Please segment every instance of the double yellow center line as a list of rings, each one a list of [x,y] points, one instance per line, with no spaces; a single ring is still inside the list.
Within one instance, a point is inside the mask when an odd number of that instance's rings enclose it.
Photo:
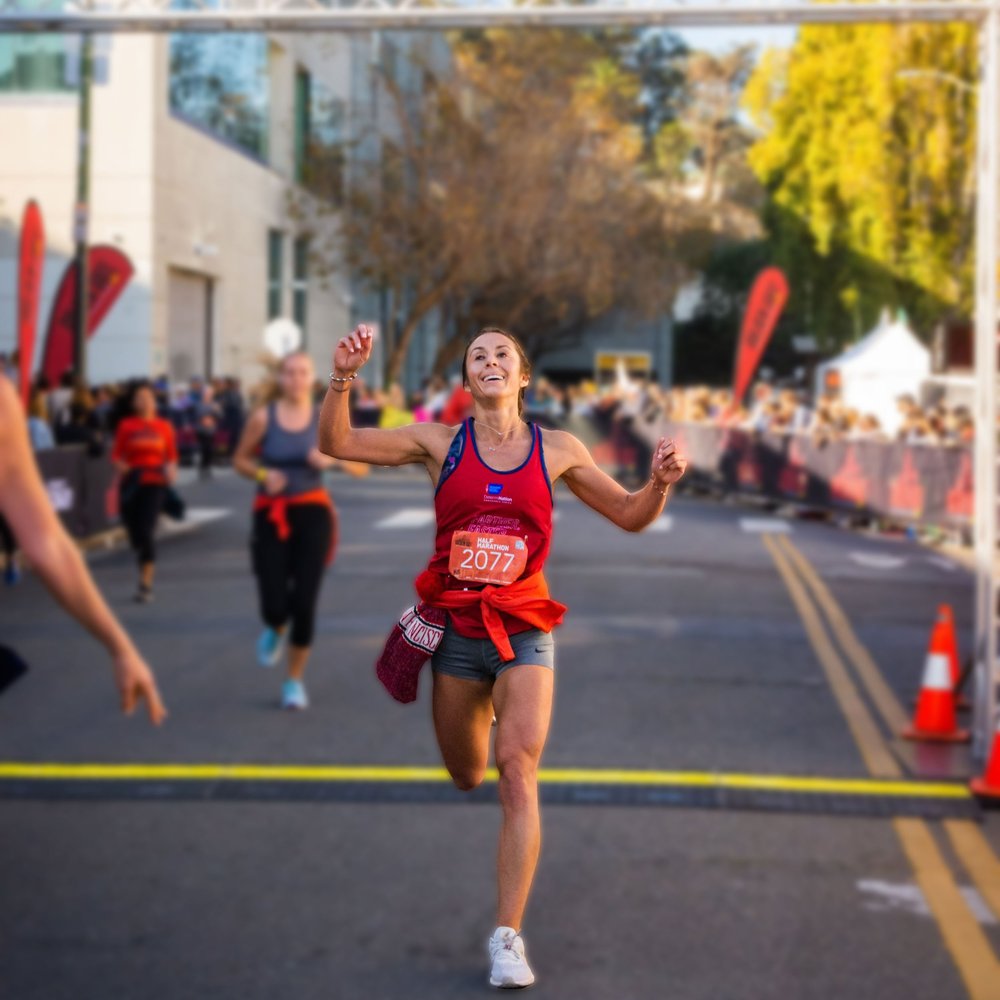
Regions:
[[[890,781],[904,777],[902,768],[860,691],[864,690],[889,733],[899,733],[907,723],[906,714],[871,657],[854,632],[847,617],[813,567],[786,536],[767,536],[763,539],[803,623],[805,630],[868,770],[874,779]],[[923,820],[896,818],[892,824],[972,1000],[1000,1000],[1000,963],[981,927],[962,896],[930,826]],[[966,820],[948,820],[943,824],[957,857],[992,910],[1000,917],[1000,864],[978,827]]]

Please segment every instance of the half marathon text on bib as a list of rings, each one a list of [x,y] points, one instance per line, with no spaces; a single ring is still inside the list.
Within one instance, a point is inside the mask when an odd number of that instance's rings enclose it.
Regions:
[[[449,573],[458,580],[498,585],[507,585],[520,578],[526,566],[528,553],[526,542],[520,537],[459,530],[453,533],[449,564]]]

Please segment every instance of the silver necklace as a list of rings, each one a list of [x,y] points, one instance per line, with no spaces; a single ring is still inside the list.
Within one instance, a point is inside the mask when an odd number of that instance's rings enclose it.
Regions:
[[[499,430],[488,423],[480,419],[476,419],[475,423],[477,427],[481,424],[492,431],[500,437],[500,439],[495,446],[487,444],[486,447],[488,451],[495,452],[506,442],[507,438],[519,428],[523,422],[519,420],[517,424],[505,432]]]

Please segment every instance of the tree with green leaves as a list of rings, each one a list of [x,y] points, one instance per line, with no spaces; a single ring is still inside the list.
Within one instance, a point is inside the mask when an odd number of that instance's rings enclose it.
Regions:
[[[976,32],[973,25],[951,24],[804,26],[791,50],[766,54],[747,83],[744,106],[761,135],[750,151],[748,160],[769,195],[765,216],[773,262],[785,268],[792,288],[788,311],[829,350],[867,331],[885,306],[904,308],[922,334],[948,313],[967,314],[971,310],[973,261]]]

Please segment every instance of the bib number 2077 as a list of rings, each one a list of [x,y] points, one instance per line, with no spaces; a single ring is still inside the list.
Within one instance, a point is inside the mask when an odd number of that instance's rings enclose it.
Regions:
[[[527,546],[523,539],[513,536],[463,531],[456,531],[453,535],[449,563],[449,573],[459,580],[497,585],[507,585],[515,581],[523,574],[527,560]]]

